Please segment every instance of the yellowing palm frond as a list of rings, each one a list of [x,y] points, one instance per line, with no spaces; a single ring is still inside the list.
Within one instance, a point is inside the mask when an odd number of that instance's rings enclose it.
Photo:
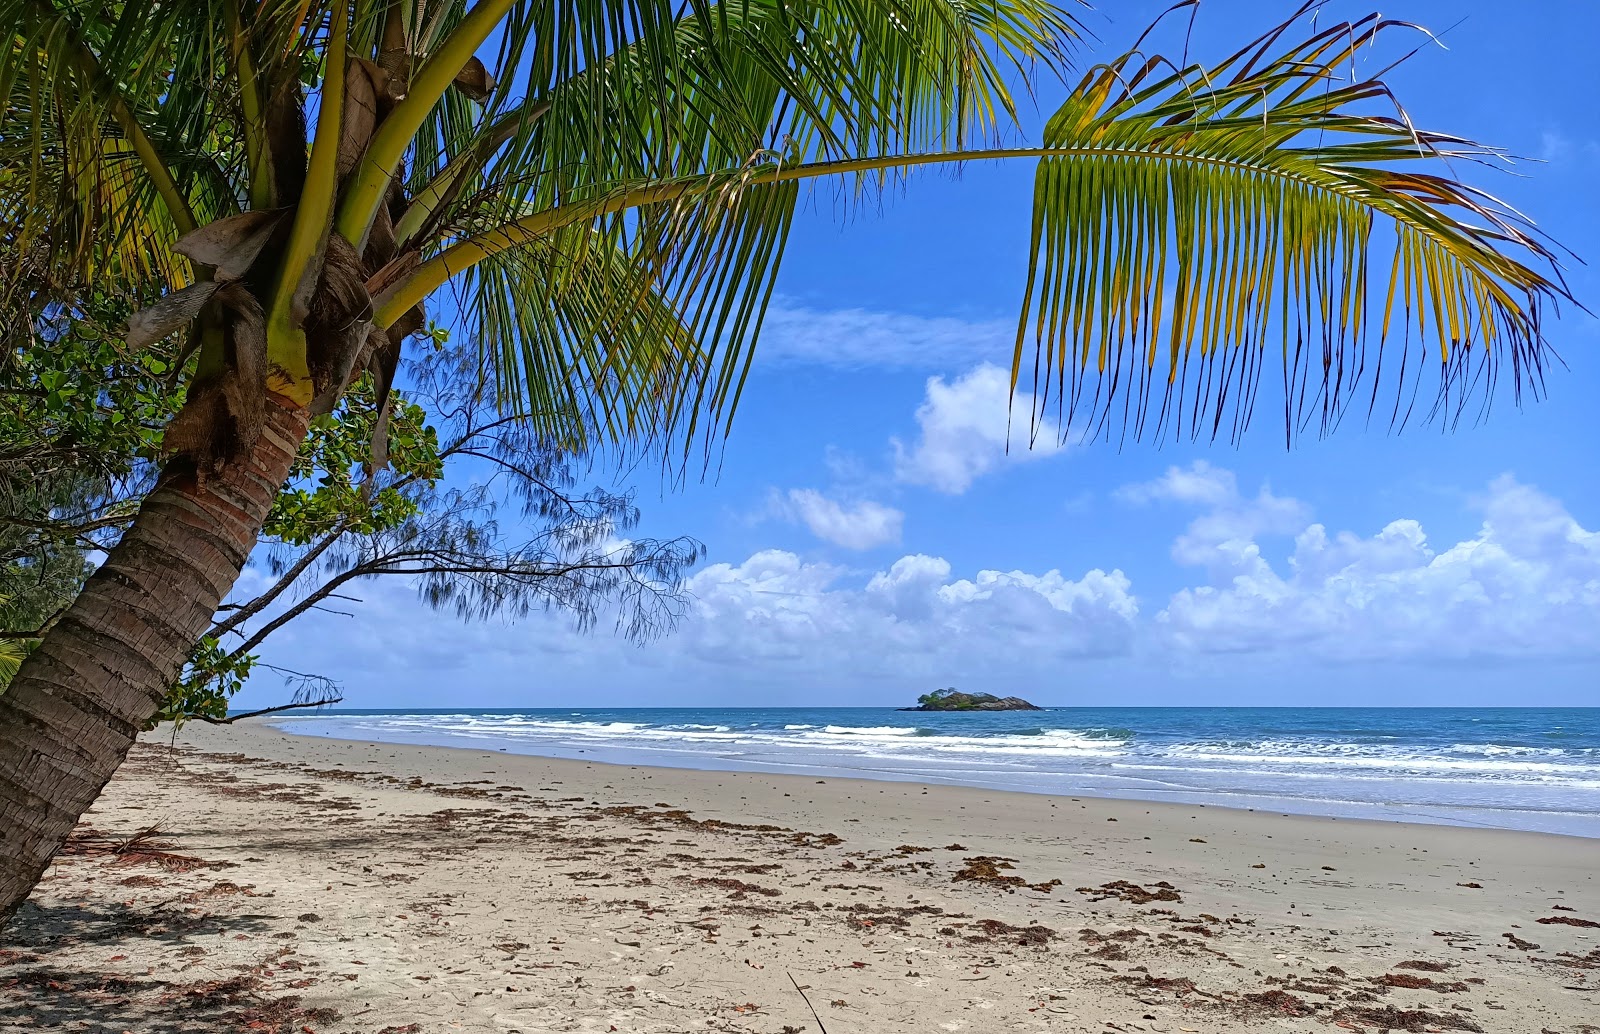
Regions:
[[[17,640],[9,639],[0,639],[0,692],[3,692],[5,687],[16,674],[27,654],[26,646]]]
[[[1244,432],[1270,352],[1281,351],[1288,437],[1313,424],[1329,431],[1370,378],[1369,400],[1393,398],[1392,420],[1403,425],[1419,383],[1430,374],[1440,380],[1439,412],[1453,422],[1469,399],[1508,366],[1515,390],[1540,390],[1548,352],[1541,335],[1541,310],[1563,294],[1551,249],[1523,216],[1454,177],[1457,165],[1501,157],[1498,152],[1452,136],[1414,129],[1381,80],[1354,72],[1374,42],[1403,25],[1375,16],[1322,30],[1279,50],[1288,22],[1217,65],[1180,67],[1134,52],[1090,70],[1046,127],[1035,189],[1033,252],[1014,360],[1020,371],[1032,346],[1040,418],[1077,417],[1083,431],[1214,436]]]

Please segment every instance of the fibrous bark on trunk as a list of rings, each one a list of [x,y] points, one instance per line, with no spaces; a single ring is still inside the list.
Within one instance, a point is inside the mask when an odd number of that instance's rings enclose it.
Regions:
[[[56,851],[124,759],[142,726],[151,718],[242,569],[308,429],[307,410],[269,402],[264,428],[249,450],[216,472],[194,473],[192,461],[174,460],[143,504],[137,518],[71,606],[27,660],[0,699],[0,927],[23,902]]]

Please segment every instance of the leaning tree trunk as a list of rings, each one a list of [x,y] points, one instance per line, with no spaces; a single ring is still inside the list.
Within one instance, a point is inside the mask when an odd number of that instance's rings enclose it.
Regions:
[[[68,610],[25,662],[0,699],[0,926],[4,925],[27,897],[57,850],[126,756],[141,728],[154,714],[245,563],[308,429],[307,411],[269,403],[265,426],[254,447],[216,473],[199,478],[172,463],[142,506],[134,522]]]

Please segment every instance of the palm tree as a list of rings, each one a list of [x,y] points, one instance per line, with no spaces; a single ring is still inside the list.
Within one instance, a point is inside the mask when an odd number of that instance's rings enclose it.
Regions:
[[[1288,432],[1333,425],[1367,382],[1404,406],[1422,375],[1438,379],[1447,418],[1508,366],[1517,388],[1541,386],[1541,314],[1563,294],[1551,252],[1522,217],[1454,177],[1454,166],[1500,158],[1497,151],[1409,125],[1378,76],[1361,75],[1362,54],[1396,26],[1374,17],[1327,27],[1297,17],[1210,68],[1133,51],[1086,71],[1033,145],[1017,144],[1017,89],[1074,65],[1081,33],[1073,10],[1040,0],[190,0],[180,3],[0,0],[10,39],[0,55],[0,247],[9,257],[0,284],[10,327],[61,318],[88,289],[146,302],[125,331],[134,345],[180,334],[190,358],[186,403],[166,431],[167,464],[134,523],[0,697],[0,919],[12,913],[123,758],[241,569],[310,422],[364,372],[386,393],[405,342],[427,325],[426,303],[463,329],[501,402],[555,449],[616,445],[686,461],[727,431],[803,184],[831,180],[857,192],[879,188],[914,168],[991,159],[1035,160],[1033,247],[1013,365],[1019,374],[1032,354],[1040,428],[1048,406],[1092,432],[1236,434],[1246,423],[1267,356],[1282,351]]]

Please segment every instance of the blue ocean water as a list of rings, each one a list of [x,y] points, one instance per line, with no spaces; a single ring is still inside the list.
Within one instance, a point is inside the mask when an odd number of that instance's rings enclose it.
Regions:
[[[514,709],[443,711],[334,710],[273,723],[303,735],[462,747],[614,763],[835,775],[947,783],[1009,790],[1213,804],[1265,810],[1526,829],[1600,838],[1600,709],[1063,708],[1032,712],[924,713],[881,708]]]

